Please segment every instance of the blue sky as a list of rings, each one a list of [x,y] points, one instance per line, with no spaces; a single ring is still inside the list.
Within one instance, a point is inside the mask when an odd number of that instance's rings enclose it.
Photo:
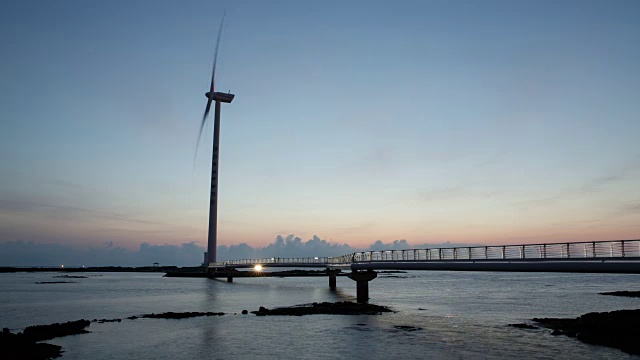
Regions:
[[[633,1],[129,1],[92,2],[87,1],[8,1],[0,5],[0,222],[0,242],[29,241],[83,248],[112,244],[133,250],[145,242],[153,245],[206,244],[212,129],[209,125],[194,166],[193,158],[200,119],[205,105],[216,32],[224,7],[227,15],[218,64],[217,89],[236,93],[236,100],[222,109],[219,212],[219,244],[265,246],[279,235],[295,234],[363,248],[377,240],[405,239],[411,244],[443,242],[499,244],[630,238],[640,238],[640,45],[640,3]]]

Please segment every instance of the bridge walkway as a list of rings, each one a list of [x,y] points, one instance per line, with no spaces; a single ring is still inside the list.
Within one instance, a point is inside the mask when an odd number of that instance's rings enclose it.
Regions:
[[[364,285],[374,279],[375,270],[440,270],[463,271],[509,271],[607,273],[629,273],[640,274],[640,239],[632,240],[617,240],[582,242],[481,246],[371,251],[357,252],[335,257],[313,257],[244,259],[210,263],[208,267],[209,272],[230,271],[238,268],[273,267],[306,268],[327,268],[330,283],[335,287],[335,270],[351,270],[349,277],[357,282],[358,302],[368,297],[368,286]],[[232,281],[231,275],[227,280]]]

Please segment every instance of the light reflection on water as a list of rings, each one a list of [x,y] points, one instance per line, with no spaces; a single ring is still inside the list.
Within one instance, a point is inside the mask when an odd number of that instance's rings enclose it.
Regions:
[[[638,290],[638,275],[530,273],[452,272],[424,272],[396,274],[407,278],[388,277],[383,274],[369,284],[372,303],[389,306],[398,312],[379,316],[345,316],[261,317],[240,314],[242,310],[257,310],[258,306],[273,307],[325,301],[355,301],[355,283],[346,277],[338,277],[338,291],[329,291],[327,278],[236,278],[232,284],[218,280],[179,278],[162,278],[162,274],[118,273],[82,274],[91,276],[85,279],[55,279],[56,273],[32,273],[0,274],[0,326],[18,330],[29,325],[54,323],[80,319],[120,318],[154,312],[179,311],[223,311],[225,316],[176,320],[152,319],[124,320],[120,323],[92,323],[87,334],[56,339],[49,342],[64,346],[64,359],[112,359],[135,358],[178,359],[207,358],[349,358],[504,358],[521,357],[546,359],[627,358],[626,354],[614,349],[587,345],[563,336],[552,337],[547,330],[524,330],[507,327],[509,323],[522,322],[535,317],[574,317],[588,312],[640,308],[640,299],[598,295],[602,291]],[[35,282],[56,280],[75,281],[71,284],[35,284]],[[399,325],[421,327],[420,331],[407,331],[393,327]]]

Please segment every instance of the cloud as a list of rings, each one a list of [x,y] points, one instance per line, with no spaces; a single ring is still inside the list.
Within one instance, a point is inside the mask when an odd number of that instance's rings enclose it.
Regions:
[[[632,202],[622,205],[617,213],[619,214],[626,215],[631,215],[640,214],[640,201],[638,202]]]
[[[553,196],[534,199],[519,201],[512,202],[511,205],[512,205],[520,210],[525,210],[537,208],[542,207],[548,207],[562,200],[565,196],[557,195],[558,196]]]
[[[441,200],[446,200],[454,198],[462,197],[469,194],[465,187],[459,186],[454,187],[450,187],[430,190],[426,191],[421,191],[416,198],[423,202],[427,202]]]
[[[465,247],[470,246],[477,246],[470,244],[456,244],[448,242],[440,243],[426,243],[414,245],[409,244],[406,240],[395,240],[386,244],[379,239],[366,248],[355,248],[347,244],[342,244],[330,242],[322,239],[315,234],[312,239],[304,241],[300,238],[292,234],[285,237],[278,235],[273,243],[261,248],[254,248],[246,244],[227,246],[219,246],[217,253],[218,261],[237,259],[264,258],[278,257],[282,258],[295,257],[313,257],[338,256],[361,251],[397,250],[410,249],[420,249],[446,247],[444,248],[459,246]]]
[[[391,250],[394,250],[409,249],[410,247],[406,240],[395,240],[391,243],[384,243],[380,240],[378,240],[367,249],[367,251]]]
[[[0,266],[59,266],[63,264],[68,267],[79,266],[150,266],[157,261],[160,265],[197,266],[203,263],[205,249],[194,242],[184,243],[180,245],[155,245],[144,242],[135,250],[117,246],[111,241],[106,242],[100,246],[81,249],[57,243],[49,244],[36,243],[32,241],[10,241],[0,243]],[[315,235],[306,241],[292,234],[287,236],[278,235],[274,242],[264,247],[255,248],[245,243],[227,246],[218,246],[217,257],[219,261],[238,259],[267,258],[276,257],[284,258],[293,257],[338,256],[360,251],[419,249],[439,247],[474,246],[467,244],[454,244],[450,243],[410,245],[406,240],[396,240],[386,244],[379,239],[366,248],[354,248],[347,244],[341,244],[327,241]]]
[[[574,201],[578,199],[582,200],[594,193],[602,192],[605,193],[615,187],[623,185],[623,183],[637,183],[638,174],[640,170],[640,157],[628,162],[614,171],[587,179],[582,184],[570,189],[545,197],[513,202],[510,204],[521,210],[526,210],[536,208],[553,206],[560,202],[567,201]],[[620,211],[624,213],[631,213],[635,211],[633,204],[621,206]]]
[[[217,251],[217,259],[221,261],[226,260],[238,259],[242,259],[259,258],[256,254],[256,249],[245,243],[242,243],[237,245],[223,246],[218,246]]]
[[[485,246],[480,244],[456,243],[452,243],[448,241],[440,243],[433,243],[413,244],[415,245],[410,244],[405,240],[395,240],[390,243],[384,243],[378,240],[363,251],[370,251],[393,250],[418,249],[441,248],[462,247],[466,247]]]
[[[60,218],[78,219],[87,220],[107,220],[125,223],[137,223],[141,224],[177,227],[176,225],[159,222],[149,221],[136,219],[121,213],[112,212],[80,207],[63,205],[56,205],[45,202],[26,201],[18,200],[6,200],[0,199],[0,212],[5,211],[9,213],[32,213],[41,212],[53,217]]]
[[[129,250],[125,248],[116,246],[111,241],[100,247],[92,247],[83,250],[70,246],[57,243],[51,244],[43,244],[30,241],[8,241],[0,244],[0,266],[59,266],[63,264],[67,266],[151,266],[155,261],[163,265],[194,266],[202,263],[204,248],[194,243],[185,243],[181,245],[153,245],[145,242],[136,250]]]
[[[493,198],[502,194],[502,190],[489,191],[479,190],[474,187],[478,184],[467,181],[464,185],[452,186],[440,188],[434,188],[426,190],[421,190],[412,195],[415,204],[421,203],[442,202],[454,199],[486,199]]]
[[[336,256],[347,254],[357,250],[346,244],[340,244],[326,241],[314,235],[312,239],[304,241],[300,238],[292,234],[285,237],[278,235],[273,243],[261,248],[254,248],[246,244],[233,245],[229,246],[219,246],[217,252],[217,258],[221,261],[235,259],[281,257],[281,258],[292,257]]]
[[[583,185],[578,191],[587,193],[592,192],[598,191],[607,186],[621,181],[625,179],[626,173],[621,173],[602,176],[596,177],[590,180]]]

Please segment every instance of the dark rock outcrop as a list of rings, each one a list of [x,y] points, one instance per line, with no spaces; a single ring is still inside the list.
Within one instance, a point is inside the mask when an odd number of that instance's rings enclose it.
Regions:
[[[102,323],[115,322],[121,322],[121,319],[93,319],[92,322]]]
[[[26,327],[22,334],[32,341],[38,341],[49,340],[58,337],[86,333],[90,332],[84,329],[90,325],[90,321],[82,319],[76,321],[72,321],[64,323],[57,323],[49,325],[39,325]]]
[[[279,316],[284,315],[293,316],[297,316],[317,314],[344,315],[379,315],[385,312],[393,312],[389,308],[382,306],[370,304],[363,304],[344,301],[332,303],[328,302],[318,303],[271,309],[260,307],[258,311],[252,311],[251,313],[261,316]]]
[[[37,343],[28,339],[21,334],[16,334],[10,333],[8,329],[5,328],[0,335],[0,358],[8,360],[34,359],[35,360],[56,358],[62,356],[62,347],[55,345],[43,343]]]
[[[639,298],[640,296],[640,291],[617,291],[613,292],[603,292],[598,294],[605,295],[617,296],[626,297],[635,297]]]
[[[423,328],[411,326],[405,325],[395,325],[394,328],[398,330],[406,331],[411,332],[416,331],[423,330]]]
[[[221,316],[226,313],[220,312],[182,312],[178,313],[174,312],[166,312],[164,313],[156,314],[154,313],[137,316],[133,316],[126,318],[132,320],[140,318],[152,318],[173,319],[180,319],[197,317],[206,316]]]
[[[43,343],[38,343],[39,341],[48,340],[58,337],[86,333],[85,328],[91,324],[86,320],[80,320],[64,323],[57,323],[49,325],[28,326],[22,333],[13,334],[5,327],[0,334],[0,359],[48,359],[60,357],[62,354],[62,347],[55,345]]]
[[[600,345],[617,348],[627,353],[632,354],[640,355],[640,341],[638,341],[638,325],[640,322],[640,309],[633,310],[621,310],[609,312],[597,313],[589,313],[581,316],[575,319],[567,318],[535,318],[534,321],[547,328],[553,330],[552,335],[565,335],[570,337],[574,337],[583,342],[591,344]]]

